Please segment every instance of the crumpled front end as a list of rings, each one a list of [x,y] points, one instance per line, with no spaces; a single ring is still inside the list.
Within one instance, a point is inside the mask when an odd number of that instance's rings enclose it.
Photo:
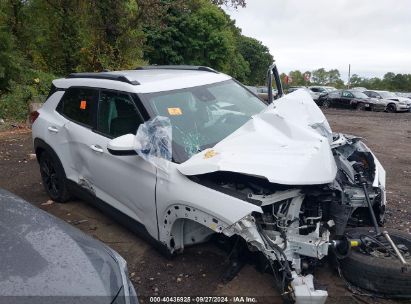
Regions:
[[[334,134],[331,146],[333,155],[338,169],[335,180],[329,184],[304,186],[287,186],[271,183],[263,179],[222,173],[206,177],[214,180],[221,186],[245,193],[250,202],[261,207],[262,212],[253,212],[222,232],[229,237],[236,235],[241,236],[247,243],[251,251],[260,252],[265,256],[274,269],[281,269],[282,282],[286,282],[282,289],[283,293],[287,293],[288,286],[293,286],[293,282],[300,282],[298,289],[302,296],[312,295],[314,303],[321,303],[326,297],[326,292],[313,289],[307,276],[312,270],[328,253],[333,240],[342,237],[347,226],[371,226],[371,220],[368,211],[365,195],[358,177],[363,174],[367,182],[368,193],[379,222],[383,223],[386,200],[385,195],[385,172],[378,160],[369,149],[359,138],[341,134]],[[293,295],[298,297],[295,287]]]
[[[262,254],[275,274],[276,282],[283,295],[293,295],[296,300],[308,297],[312,303],[323,303],[327,295],[326,291],[316,290],[309,275],[313,269],[328,253],[333,241],[343,237],[346,226],[371,226],[364,187],[364,183],[379,223],[384,221],[385,201],[385,172],[378,160],[366,145],[357,137],[341,134],[333,134],[324,115],[306,93],[297,91],[279,99],[265,111],[257,115],[242,127],[212,148],[199,153],[178,167],[179,172],[191,177],[199,183],[218,191],[231,194],[259,207],[258,211],[254,211],[220,231],[228,237],[239,236],[247,243],[249,250]]]

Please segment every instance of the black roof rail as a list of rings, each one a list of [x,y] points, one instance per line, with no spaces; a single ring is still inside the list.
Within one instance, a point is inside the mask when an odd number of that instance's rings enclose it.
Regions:
[[[218,74],[219,72],[209,67],[203,66],[183,65],[151,65],[149,66],[144,66],[135,68],[135,70],[157,70],[161,69],[176,70],[183,70],[202,71],[216,73]]]
[[[101,79],[118,81],[134,85],[140,85],[139,81],[133,80],[134,81],[130,80],[125,76],[120,74],[115,74],[103,72],[98,72],[100,73],[72,73],[67,76],[67,78],[82,78],[97,79]]]

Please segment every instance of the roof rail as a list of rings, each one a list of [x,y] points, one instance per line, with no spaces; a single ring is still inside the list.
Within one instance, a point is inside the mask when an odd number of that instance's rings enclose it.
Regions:
[[[118,81],[134,85],[138,85],[140,84],[138,81],[134,80],[133,81],[129,80],[126,76],[119,74],[115,74],[104,72],[100,72],[98,73],[72,73],[67,76],[67,78],[80,78],[101,79]]]
[[[149,66],[144,66],[135,68],[135,70],[156,70],[160,69],[173,70],[183,70],[202,71],[216,73],[218,74],[219,72],[209,67],[203,66],[183,65],[151,65]]]

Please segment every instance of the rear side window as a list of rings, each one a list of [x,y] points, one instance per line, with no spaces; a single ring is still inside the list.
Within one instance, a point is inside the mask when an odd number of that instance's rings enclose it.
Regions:
[[[93,126],[93,112],[98,99],[98,90],[94,89],[86,88],[71,88],[67,90],[58,106],[57,111],[62,114],[69,119],[89,127]]]
[[[342,97],[353,98],[354,97],[352,93],[345,91],[342,93]]]
[[[127,94],[119,92],[101,90],[100,95],[98,109],[98,119],[97,130],[105,135],[112,137],[118,137],[127,134],[136,134],[138,127],[143,121],[142,117],[138,111],[132,98]]]

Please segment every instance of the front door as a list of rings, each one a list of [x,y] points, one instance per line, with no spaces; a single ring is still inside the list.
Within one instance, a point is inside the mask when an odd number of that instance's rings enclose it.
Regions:
[[[347,91],[343,91],[342,94],[340,101],[340,107],[343,108],[352,108],[352,100],[354,99],[354,95],[351,92]]]
[[[90,175],[85,177],[93,186],[97,197],[145,226],[147,230],[154,238],[158,238],[155,196],[156,176],[156,168],[148,162],[136,155],[132,156],[116,156],[109,153],[107,149],[108,142],[113,138],[128,134],[136,134],[137,128],[143,121],[142,117],[137,109],[133,99],[129,94],[115,91],[101,90],[99,96],[96,127],[90,136],[87,142],[90,152],[88,162],[89,171]]]

